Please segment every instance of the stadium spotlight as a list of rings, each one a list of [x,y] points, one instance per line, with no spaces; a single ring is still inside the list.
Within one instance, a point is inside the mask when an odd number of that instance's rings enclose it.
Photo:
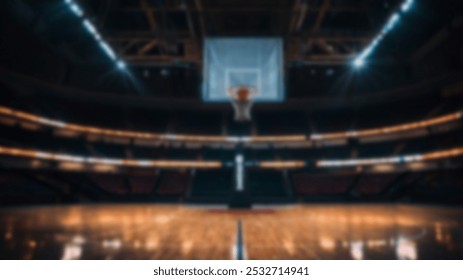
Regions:
[[[94,36],[97,41],[101,41],[101,37],[95,27],[89,20],[85,19],[83,22],[83,23],[85,27],[88,31],[88,32]]]
[[[95,26],[91,21],[84,16],[84,12],[79,5],[72,0],[63,0],[68,6],[74,14],[81,18],[83,26],[94,38],[99,45],[102,50],[116,63],[117,68],[124,70],[126,69],[126,65],[124,61],[118,57],[114,51],[110,46],[102,37]]]
[[[82,17],[84,15],[83,10],[78,6],[79,5],[73,2],[75,1],[71,0],[65,0],[65,2],[69,7],[73,13],[77,15],[78,17]]]
[[[382,41],[386,34],[387,34],[393,30],[399,22],[402,14],[409,11],[413,4],[415,0],[404,0],[400,6],[400,9],[396,11],[392,14],[387,22],[383,27],[377,36],[371,42],[366,48],[366,49],[359,54],[359,56],[354,59],[353,64],[354,68],[360,68],[364,65],[366,60],[374,51],[378,47],[380,42]]]
[[[356,68],[360,68],[364,66],[365,62],[363,58],[359,58],[355,59],[353,64]]]
[[[124,70],[126,69],[126,65],[124,61],[120,60],[117,61],[117,66],[120,70]]]
[[[398,13],[394,13],[390,18],[390,19],[384,29],[385,33],[387,33],[393,29],[399,21],[400,19],[400,14]]]
[[[114,60],[116,60],[117,59],[115,54],[113,50],[111,48],[106,42],[102,41],[100,43],[101,48],[105,51],[108,56]]]
[[[413,5],[414,4],[414,0],[406,0],[405,3],[402,4],[401,8],[402,12],[406,13],[407,12],[408,12]]]

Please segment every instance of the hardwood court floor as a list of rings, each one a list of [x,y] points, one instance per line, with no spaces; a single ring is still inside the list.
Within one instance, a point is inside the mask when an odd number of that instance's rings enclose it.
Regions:
[[[4,209],[0,211],[0,258],[7,259],[234,259],[239,248],[248,259],[463,259],[463,209],[455,208],[399,205],[390,204],[386,205],[312,205],[260,210],[216,210],[179,206],[145,205],[95,205]],[[242,226],[242,243],[237,242],[238,220]]]

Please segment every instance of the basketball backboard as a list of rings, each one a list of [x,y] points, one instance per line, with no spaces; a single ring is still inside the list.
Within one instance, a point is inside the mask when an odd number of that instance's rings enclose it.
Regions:
[[[204,102],[228,102],[229,98],[226,93],[229,88],[241,85],[252,87],[259,89],[259,94],[255,99],[256,102],[278,102],[282,101],[284,97],[283,80],[283,51],[282,40],[279,38],[208,38],[205,40],[204,59],[204,76],[202,93]]]

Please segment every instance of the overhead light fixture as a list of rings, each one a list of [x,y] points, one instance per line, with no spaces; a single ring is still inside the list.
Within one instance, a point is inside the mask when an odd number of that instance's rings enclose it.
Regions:
[[[388,22],[384,28],[383,32],[384,34],[389,32],[393,30],[397,23],[399,22],[400,18],[400,14],[398,13],[394,13],[390,18]]]
[[[408,12],[413,5],[414,1],[415,0],[407,0],[406,2],[402,4],[401,8],[402,12]]]
[[[378,46],[383,39],[385,35],[389,33],[396,27],[400,20],[403,12],[404,13],[409,11],[415,0],[406,0],[400,5],[400,9],[392,14],[387,22],[383,27],[380,32],[364,50],[354,59],[352,64],[356,68],[360,68],[365,65],[367,59],[374,51]]]
[[[107,42],[105,42],[101,35],[95,26],[89,19],[85,18],[83,9],[73,0],[63,0],[68,6],[71,11],[77,16],[82,19],[82,23],[84,27],[94,38],[98,42],[100,47],[106,54],[110,58],[115,62],[117,67],[121,70],[126,70],[126,65],[124,61],[118,57],[114,51]]]
[[[354,62],[354,66],[356,66],[358,68],[362,67],[365,63],[364,59],[362,58],[357,58]]]
[[[88,20],[86,18],[83,22],[84,27],[85,27],[90,34],[91,34],[99,41],[101,40],[101,36],[100,35],[93,24]]]
[[[104,51],[111,59],[116,60],[117,60],[117,57],[115,53],[112,49],[106,42],[102,41],[101,40],[100,45],[101,47]]]
[[[78,17],[82,17],[84,15],[83,11],[78,4],[77,4],[72,0],[65,0],[65,2],[69,7],[73,13],[77,15]]]
[[[117,62],[117,67],[122,70],[124,70],[126,67],[126,65],[124,61],[120,60]]]

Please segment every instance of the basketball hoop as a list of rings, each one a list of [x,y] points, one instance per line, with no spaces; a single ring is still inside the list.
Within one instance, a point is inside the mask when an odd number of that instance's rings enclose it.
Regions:
[[[255,97],[259,94],[259,90],[257,88],[244,85],[239,85],[237,86],[231,87],[227,90],[227,94],[229,97],[235,112],[235,118],[234,116],[235,121],[240,122],[251,121],[251,110],[253,103]]]

